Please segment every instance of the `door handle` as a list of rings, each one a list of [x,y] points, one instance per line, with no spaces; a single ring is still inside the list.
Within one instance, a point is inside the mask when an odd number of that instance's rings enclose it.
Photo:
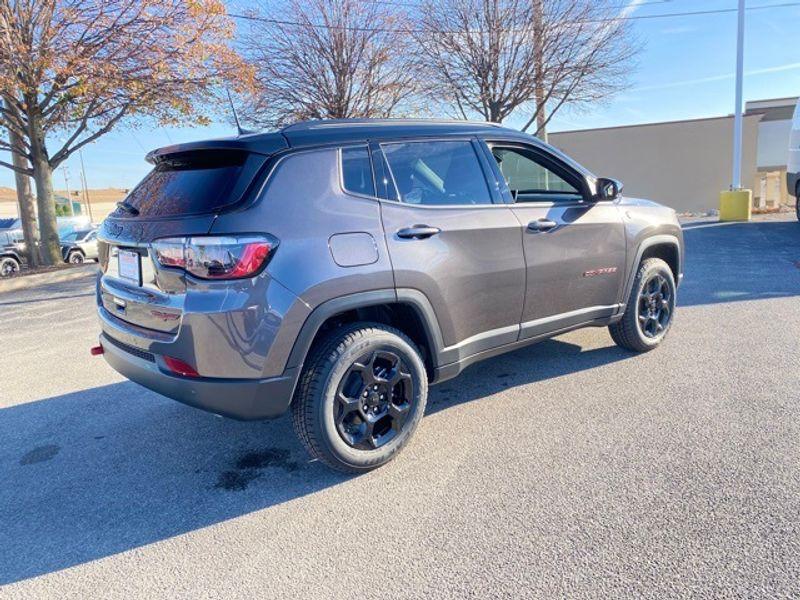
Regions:
[[[548,231],[557,227],[558,223],[554,221],[547,219],[542,218],[538,220],[530,222],[527,227],[529,231],[540,232]]]
[[[441,229],[425,225],[414,225],[414,226],[403,228],[397,231],[397,237],[405,239],[426,239],[440,233]]]

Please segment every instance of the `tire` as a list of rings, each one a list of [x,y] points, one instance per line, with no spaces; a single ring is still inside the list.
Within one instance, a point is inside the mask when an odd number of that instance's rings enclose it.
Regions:
[[[663,340],[671,327],[675,310],[676,288],[672,271],[665,261],[657,258],[647,258],[639,266],[625,311],[621,320],[609,326],[611,337],[618,346],[636,352],[647,352],[657,347]]]
[[[0,260],[0,278],[5,278],[13,276],[19,273],[21,267],[19,262],[12,257],[2,257]]]
[[[796,200],[795,204],[796,208],[796,216],[798,221],[800,222],[800,183],[798,183],[795,190],[795,196]]]
[[[67,258],[67,262],[71,264],[82,264],[85,262],[85,258],[82,252],[76,250],[69,253]]]
[[[424,413],[427,400],[427,374],[418,349],[410,339],[397,329],[376,323],[357,323],[336,328],[313,346],[299,381],[292,405],[293,427],[310,455],[336,470],[349,473],[362,473],[387,464],[407,444]]]

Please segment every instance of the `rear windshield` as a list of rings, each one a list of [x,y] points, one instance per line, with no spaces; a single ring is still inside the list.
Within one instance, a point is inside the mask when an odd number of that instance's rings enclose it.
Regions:
[[[126,197],[121,208],[115,211],[114,216],[127,217],[158,217],[210,213],[236,201],[231,194],[242,172],[248,153],[237,151],[203,151],[176,154],[160,159],[155,168]]]

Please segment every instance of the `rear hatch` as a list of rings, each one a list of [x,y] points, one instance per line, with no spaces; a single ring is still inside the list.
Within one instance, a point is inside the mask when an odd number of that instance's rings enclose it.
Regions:
[[[223,211],[243,209],[255,199],[259,182],[263,176],[268,155],[238,148],[197,148],[187,145],[153,153],[147,159],[154,163],[154,169],[136,186],[103,223],[99,232],[99,259],[103,273],[98,300],[108,314],[130,326],[139,334],[165,340],[176,334],[180,327],[187,290],[187,275],[183,269],[163,266],[157,258],[154,245],[163,246],[158,240],[178,240],[208,234],[217,215]]]

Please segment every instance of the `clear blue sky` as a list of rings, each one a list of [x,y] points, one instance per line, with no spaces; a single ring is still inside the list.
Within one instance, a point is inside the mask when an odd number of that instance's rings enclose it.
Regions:
[[[736,13],[634,20],[634,30],[645,43],[637,68],[632,74],[629,88],[604,105],[580,112],[561,112],[554,119],[549,130],[554,131],[722,115],[733,113],[736,23]],[[800,95],[800,53],[797,49],[797,36],[800,29],[800,6],[748,11],[746,32],[744,97],[749,100]],[[120,128],[85,149],[83,153],[90,187],[131,187],[148,171],[144,156],[148,150],[171,143],[233,134],[232,128],[225,123],[204,128],[184,129],[156,128],[146,125],[135,128]],[[620,5],[629,4],[626,13],[633,17],[670,13],[732,8],[736,6],[736,0],[671,0],[655,3],[651,0],[620,0]],[[71,189],[79,185],[79,160],[76,153],[67,162]],[[747,7],[781,4],[789,0],[747,0]],[[13,174],[5,169],[0,169],[0,185],[13,187]],[[63,172],[59,170],[55,177],[55,188],[64,188]]]

